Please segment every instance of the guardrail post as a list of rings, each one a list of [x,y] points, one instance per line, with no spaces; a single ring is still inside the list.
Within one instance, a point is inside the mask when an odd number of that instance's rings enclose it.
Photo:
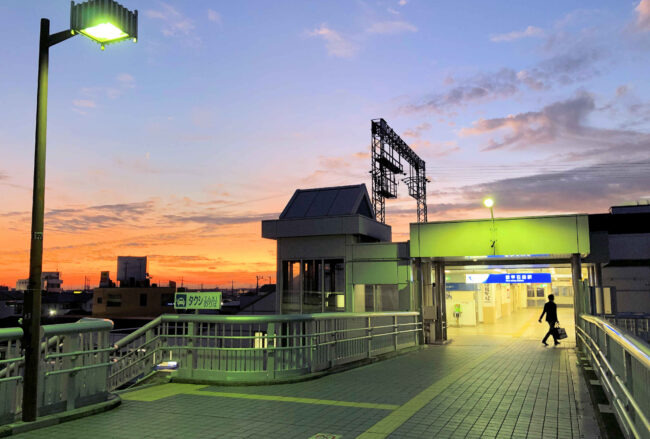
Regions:
[[[312,373],[316,372],[316,360],[317,356],[316,352],[317,348],[317,336],[313,335],[309,336],[309,331],[305,335],[306,340],[309,340],[310,348],[309,347],[310,357],[310,372]],[[311,334],[316,334],[318,331],[318,323],[315,319],[310,322],[308,322],[311,327]]]
[[[275,357],[276,351],[275,349],[277,345],[276,338],[276,326],[274,322],[269,322],[267,326],[267,335],[268,339],[267,348],[267,362],[266,366],[267,370],[267,375],[270,379],[274,380],[276,375],[276,364]]]
[[[67,373],[64,379],[67,381],[66,398],[66,410],[72,410],[76,407],[77,390],[77,381],[76,376],[78,372],[77,370],[72,370],[71,372]],[[63,343],[64,346],[63,353],[76,352],[80,352],[80,340],[81,334],[68,334],[64,336]],[[68,361],[64,361],[64,368],[73,369],[81,365],[79,355],[68,357]]]
[[[369,358],[371,357],[372,349],[372,330],[371,321],[372,323],[371,317],[367,317],[366,320],[366,334],[368,338],[367,339],[367,357]]]
[[[398,349],[398,327],[397,316],[393,316],[393,340],[394,350],[397,351]]]
[[[148,346],[151,341],[154,337],[154,331],[155,330],[151,329],[145,332],[145,345]],[[151,346],[154,350],[154,352],[152,356],[152,366],[154,366],[157,364],[156,359],[157,350],[155,346]]]
[[[190,379],[193,375],[194,368],[195,350],[193,348],[195,344],[194,342],[195,330],[195,323],[190,321],[187,325],[187,335],[185,347],[186,347],[186,359],[185,366],[186,370],[184,375]]]

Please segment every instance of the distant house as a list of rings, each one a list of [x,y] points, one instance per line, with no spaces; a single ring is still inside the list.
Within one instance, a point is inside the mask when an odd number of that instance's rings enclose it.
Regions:
[[[174,305],[174,295],[176,291],[176,287],[146,287],[142,288],[134,287],[127,287],[123,288],[96,288],[94,291],[92,310],[93,317],[113,318],[154,318],[165,313],[175,313]]]
[[[63,281],[60,277],[60,272],[42,272],[41,277],[42,286],[40,290],[52,293],[60,293],[63,291],[62,286]],[[16,283],[16,291],[27,291],[29,287],[29,279],[19,279]]]

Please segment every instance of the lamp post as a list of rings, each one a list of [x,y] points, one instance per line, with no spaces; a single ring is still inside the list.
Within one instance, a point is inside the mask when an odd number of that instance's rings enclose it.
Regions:
[[[495,242],[496,244],[495,233],[495,227],[493,211],[494,201],[492,198],[486,198],[483,202],[484,205],[490,209],[491,218],[492,222],[491,235],[491,247],[493,251],[493,255],[497,254],[496,253]]]
[[[35,144],[35,156],[31,236],[29,287],[24,299],[22,327],[24,334],[22,342],[25,355],[22,419],[26,422],[35,421],[38,415],[38,383],[41,340],[41,288],[43,245],[46,144],[49,48],[77,34],[81,33],[98,42],[103,50],[105,45],[127,39],[137,40],[137,11],[132,12],[112,0],[92,0],[79,4],[71,3],[71,12],[70,29],[50,35],[50,23],[48,19],[41,19],[40,29]]]

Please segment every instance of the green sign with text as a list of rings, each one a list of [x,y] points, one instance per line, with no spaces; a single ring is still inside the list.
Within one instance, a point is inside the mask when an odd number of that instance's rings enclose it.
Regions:
[[[175,292],[174,309],[189,310],[210,309],[215,310],[220,309],[222,300],[222,292]]]

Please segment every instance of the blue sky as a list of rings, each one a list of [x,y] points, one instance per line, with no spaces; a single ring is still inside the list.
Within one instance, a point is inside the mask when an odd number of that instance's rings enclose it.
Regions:
[[[46,263],[65,268],[72,278],[113,267],[116,254],[151,254],[154,271],[220,282],[217,272],[254,280],[256,271],[273,272],[274,245],[259,238],[259,219],[277,216],[296,188],[367,183],[369,170],[370,118],[383,117],[427,162],[429,220],[486,216],[479,202],[486,194],[496,197],[495,214],[516,215],[606,211],[610,205],[647,201],[650,194],[650,107],[649,98],[650,1],[566,1],[514,2],[393,0],[389,1],[164,1],[128,1],[122,5],[139,11],[139,42],[110,45],[102,52],[96,44],[80,35],[50,49],[47,197]],[[9,282],[26,265],[33,156],[37,42],[40,17],[50,18],[52,32],[68,28],[69,4],[66,0],[30,1],[5,0],[0,5],[0,24],[5,33],[0,48],[1,115],[0,120],[0,224],[6,246],[0,253],[0,282]],[[394,239],[407,239],[407,223],[415,220],[415,205],[401,185],[401,198],[388,204],[386,220],[394,226]],[[99,242],[105,251],[98,255],[90,253]],[[76,255],[92,255],[79,262]]]

